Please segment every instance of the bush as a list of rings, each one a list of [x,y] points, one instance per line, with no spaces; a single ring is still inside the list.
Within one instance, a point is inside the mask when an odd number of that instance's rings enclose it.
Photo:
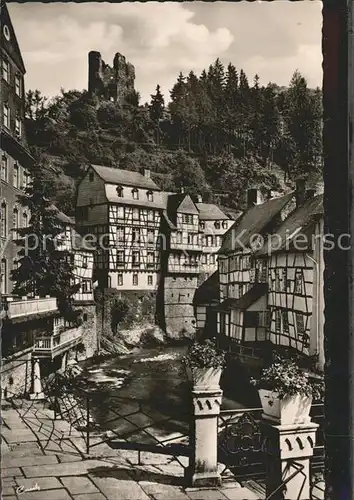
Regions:
[[[312,396],[315,401],[322,399],[324,391],[324,384],[323,380],[311,378],[309,373],[298,366],[295,361],[279,357],[268,367],[262,370],[260,378],[258,379],[251,378],[250,383],[258,389],[270,390],[277,393],[281,399],[287,396],[292,396],[298,394],[304,395],[309,397]]]
[[[183,362],[191,368],[224,368],[225,366],[226,356],[225,352],[216,348],[215,341],[209,339],[201,342],[196,341],[190,346],[187,355],[183,358]]]

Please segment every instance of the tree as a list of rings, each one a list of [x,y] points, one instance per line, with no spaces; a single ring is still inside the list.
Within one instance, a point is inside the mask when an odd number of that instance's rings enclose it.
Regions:
[[[47,170],[51,170],[49,165],[38,163],[31,171],[32,181],[26,189],[24,195],[19,196],[20,202],[23,206],[28,208],[31,214],[29,226],[17,230],[18,236],[16,242],[20,248],[18,261],[19,265],[12,273],[11,277],[14,282],[14,293],[21,296],[30,295],[43,297],[48,294],[57,298],[59,310],[67,320],[73,320],[77,318],[77,314],[73,308],[72,298],[81,285],[75,284],[74,265],[70,254],[60,246],[60,240],[65,231],[65,225],[58,219],[58,211],[52,204],[48,197],[49,187],[46,181]],[[52,175],[56,173],[52,170]]]
[[[149,107],[149,111],[150,117],[154,124],[156,129],[157,145],[160,141],[160,130],[159,121],[163,118],[165,106],[164,99],[160,89],[160,85],[157,85],[155,94],[151,95],[151,99]]]
[[[46,109],[46,104],[48,100],[44,95],[43,97],[40,91],[37,89],[33,91],[29,90],[26,94],[25,99],[25,117],[30,120],[37,120],[41,118],[45,115]]]

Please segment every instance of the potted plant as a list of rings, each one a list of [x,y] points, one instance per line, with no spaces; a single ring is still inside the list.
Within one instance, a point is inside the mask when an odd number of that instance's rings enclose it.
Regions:
[[[313,400],[319,400],[323,394],[324,384],[322,380],[311,378],[310,374],[298,366],[295,361],[278,357],[270,366],[262,370],[259,380],[251,379],[251,384],[255,386],[258,390],[263,410],[263,417],[267,419],[283,425],[287,425],[305,423],[311,421],[309,416],[311,405]]]
[[[222,371],[225,365],[225,353],[216,347],[214,340],[210,339],[203,341],[194,341],[189,348],[187,355],[183,358],[189,379],[193,382],[194,390],[219,390],[219,384]]]

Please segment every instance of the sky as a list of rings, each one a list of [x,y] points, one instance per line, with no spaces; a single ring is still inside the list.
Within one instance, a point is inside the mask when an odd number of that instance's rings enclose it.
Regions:
[[[243,68],[251,82],[258,73],[262,85],[271,81],[279,85],[287,85],[293,73],[297,68],[306,78],[310,87],[322,86],[322,54],[321,49],[322,1],[291,2],[284,0],[273,2],[212,2],[160,3],[156,2],[111,4],[107,3],[9,3],[8,7],[26,67],[26,89],[38,89],[46,96],[56,96],[62,89],[87,89],[88,71],[88,52],[92,50],[99,51],[107,64],[112,65],[114,54],[120,51],[135,67],[136,76],[135,87],[142,95],[142,103],[150,100],[150,95],[154,92],[159,83],[166,100],[179,72],[188,74],[191,69],[198,74],[218,57],[226,66],[230,61],[239,69]]]

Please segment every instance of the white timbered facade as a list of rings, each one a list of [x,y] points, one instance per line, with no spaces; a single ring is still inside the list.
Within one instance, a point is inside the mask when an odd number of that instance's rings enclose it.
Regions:
[[[219,283],[220,303],[217,307],[217,335],[224,345],[260,346],[259,342],[266,342],[295,351],[306,356],[318,355],[318,367],[323,367],[324,360],[323,349],[323,214],[321,195],[316,195],[310,190],[307,197],[293,209],[293,194],[270,200],[247,211],[237,224],[226,234],[219,256]],[[298,234],[302,240],[297,248],[296,243]],[[256,234],[261,235],[260,242],[258,249]]]

